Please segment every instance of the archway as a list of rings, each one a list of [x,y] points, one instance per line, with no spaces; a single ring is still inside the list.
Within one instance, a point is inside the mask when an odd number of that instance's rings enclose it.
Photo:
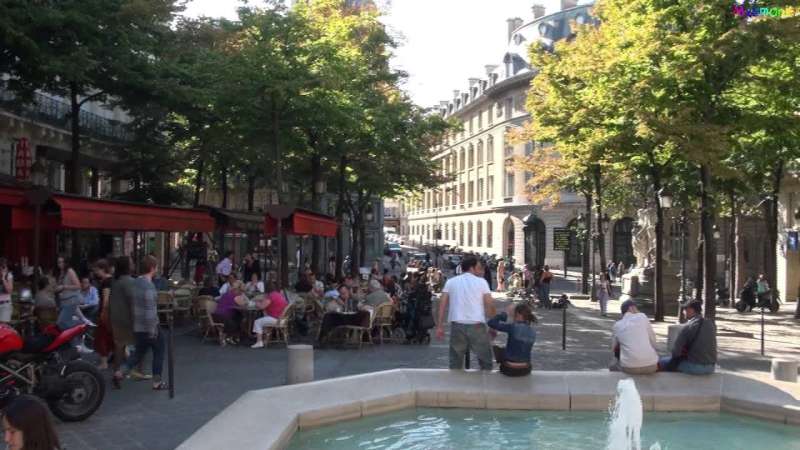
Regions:
[[[545,261],[546,247],[546,228],[544,222],[537,217],[528,216],[524,221],[525,251],[525,263],[533,267],[544,265]]]
[[[515,238],[514,225],[511,219],[507,218],[503,224],[503,234],[504,238],[503,247],[503,257],[514,257]]]
[[[582,266],[583,241],[579,239],[578,233],[579,225],[577,219],[572,219],[567,226],[570,230],[569,239],[569,246],[566,255],[567,266]]]
[[[627,217],[617,221],[614,226],[613,235],[613,261],[617,263],[622,260],[626,267],[629,267],[636,262],[633,254],[632,245],[632,237],[633,219]]]

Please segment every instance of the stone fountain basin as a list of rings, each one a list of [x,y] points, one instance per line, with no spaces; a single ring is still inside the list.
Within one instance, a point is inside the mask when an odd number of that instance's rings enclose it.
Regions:
[[[529,377],[509,378],[496,372],[456,371],[437,369],[398,369],[247,392],[202,427],[177,448],[184,450],[197,450],[227,448],[262,450],[284,449],[298,429],[305,429],[415,407],[425,407],[514,410],[607,411],[614,401],[618,380],[633,377],[646,411],[730,412],[800,426],[800,384],[768,380],[730,373],[720,373],[708,376],[695,376],[673,373],[637,376],[605,371],[557,372],[535,371]]]

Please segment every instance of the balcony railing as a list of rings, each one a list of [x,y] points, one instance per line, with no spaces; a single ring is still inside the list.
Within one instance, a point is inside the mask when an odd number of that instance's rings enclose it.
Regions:
[[[69,103],[40,93],[34,93],[32,103],[21,104],[16,101],[16,97],[13,92],[0,88],[0,107],[23,117],[48,124],[70,132],[71,128],[69,117],[71,110]],[[129,142],[133,140],[133,135],[126,127],[124,123],[103,117],[85,110],[80,110],[80,117],[81,132],[102,140],[109,140],[119,142]]]

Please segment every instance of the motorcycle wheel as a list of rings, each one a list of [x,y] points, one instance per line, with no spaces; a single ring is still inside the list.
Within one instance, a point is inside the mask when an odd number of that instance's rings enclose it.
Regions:
[[[747,308],[747,304],[744,302],[741,301],[736,303],[736,310],[741,313],[745,312]]]
[[[105,393],[105,382],[99,371],[93,365],[79,360],[68,363],[65,371],[63,380],[66,384],[64,395],[59,398],[50,399],[49,403],[53,414],[63,421],[69,422],[82,421],[89,417],[99,408],[103,401]]]

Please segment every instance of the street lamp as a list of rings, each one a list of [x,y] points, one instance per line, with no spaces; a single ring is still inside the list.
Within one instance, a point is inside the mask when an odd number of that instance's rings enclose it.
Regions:
[[[712,228],[713,234],[713,238],[715,239],[719,239],[720,237],[720,231],[718,225],[714,224]]]
[[[673,199],[672,195],[666,188],[662,188],[659,192],[659,199],[661,208],[668,209],[672,207],[673,203]]]
[[[374,218],[374,207],[372,203],[367,204],[367,210],[365,214],[365,220],[368,222],[372,222]]]

